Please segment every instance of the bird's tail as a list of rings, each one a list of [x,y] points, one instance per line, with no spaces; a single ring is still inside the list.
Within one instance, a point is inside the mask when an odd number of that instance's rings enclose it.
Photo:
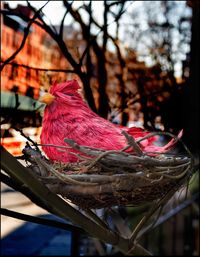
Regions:
[[[141,141],[140,144],[142,148],[145,152],[154,153],[164,153],[172,148],[182,136],[183,134],[183,130],[181,130],[176,138],[172,138],[166,145],[162,146],[156,146],[154,143],[158,140],[158,136],[153,136],[148,138]],[[132,127],[134,128],[129,128],[127,129],[127,133],[134,137],[136,141],[139,139],[141,139],[146,136],[150,134],[151,133],[144,130],[142,128],[138,128]]]
[[[153,153],[157,153],[161,154],[166,152],[172,149],[176,144],[178,140],[179,139],[181,138],[183,134],[183,130],[181,130],[177,136],[176,138],[172,138],[167,144],[163,146],[149,145],[144,148],[144,151],[147,152],[152,153],[151,155],[155,155]]]
[[[178,139],[180,139],[183,135],[183,129],[182,129],[177,136],[177,138],[172,138],[165,146],[161,147],[163,151],[165,151],[169,150],[177,143]]]

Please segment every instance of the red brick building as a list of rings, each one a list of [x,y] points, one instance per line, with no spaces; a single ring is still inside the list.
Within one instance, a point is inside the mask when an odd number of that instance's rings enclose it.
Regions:
[[[47,33],[37,25],[33,23],[30,29],[30,31],[25,44],[21,51],[17,55],[12,62],[19,65],[15,65],[7,64],[2,71],[1,78],[1,87],[2,91],[11,91],[16,92],[22,95],[26,95],[38,99],[40,89],[44,86],[45,88],[49,86],[49,74],[47,72],[20,66],[21,65],[32,67],[48,69],[58,69],[64,67],[69,69],[69,65],[65,58],[57,50],[56,45]],[[2,28],[1,51],[1,60],[4,61],[14,53],[20,46],[24,36],[24,30],[27,26],[27,22],[16,15],[11,15],[2,15],[1,20]],[[18,13],[31,17],[32,14],[30,9],[25,6],[18,5],[16,9],[10,9],[8,4],[2,3],[2,9],[8,11],[9,9],[13,12]],[[52,73],[56,79],[66,80],[67,78],[66,73],[59,73],[59,76],[56,76],[56,73]]]
[[[37,98],[39,94],[39,87],[38,72],[24,67],[19,67],[9,64],[4,67],[1,76],[2,81],[1,85],[3,91],[12,91],[17,92],[20,94],[27,95],[32,97]],[[2,17],[2,28],[1,57],[3,61],[4,61],[14,53],[19,47],[23,39],[24,34],[23,31],[27,24],[26,22],[21,19],[17,16],[6,15]],[[43,50],[41,47],[41,40],[44,34],[44,32],[38,26],[34,25],[30,30],[30,33],[25,44],[23,48],[13,61],[18,64],[22,64],[35,67],[39,67],[43,65]],[[26,15],[30,16],[31,12],[27,10]],[[6,6],[7,7],[4,3],[4,10]]]

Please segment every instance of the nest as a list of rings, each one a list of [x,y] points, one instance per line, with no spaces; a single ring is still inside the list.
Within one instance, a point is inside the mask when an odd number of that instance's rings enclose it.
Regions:
[[[134,139],[125,132],[123,133],[127,140],[127,147],[119,151],[110,150],[106,151],[79,145],[71,139],[65,139],[65,142],[78,152],[76,155],[79,157],[80,161],[76,163],[60,164],[62,163],[52,163],[43,156],[39,150],[29,145],[24,148],[23,152],[29,162],[28,168],[37,178],[53,192],[69,200],[81,208],[86,209],[95,209],[114,206],[136,206],[148,203],[162,198],[169,192],[178,190],[190,178],[192,169],[192,158],[188,150],[184,144],[183,145],[187,153],[185,155],[154,153],[149,154],[143,152],[140,147],[140,142],[148,137],[153,136],[159,133],[152,133],[136,142]],[[126,151],[129,148],[134,151],[127,153]],[[175,140],[179,140],[177,137],[173,136]]]

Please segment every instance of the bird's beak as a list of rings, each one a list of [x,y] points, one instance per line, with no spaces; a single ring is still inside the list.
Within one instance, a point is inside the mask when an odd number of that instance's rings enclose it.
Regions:
[[[52,94],[48,93],[46,93],[37,100],[48,105],[50,105],[53,101],[55,98]]]

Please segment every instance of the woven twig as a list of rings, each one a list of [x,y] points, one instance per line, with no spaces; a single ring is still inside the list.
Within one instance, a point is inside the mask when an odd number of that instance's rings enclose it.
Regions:
[[[75,141],[68,139],[64,140],[69,146],[77,151],[76,155],[82,157],[80,162],[67,164],[55,163],[51,163],[32,148],[26,147],[23,152],[25,153],[27,158],[31,163],[30,169],[36,171],[38,177],[50,190],[67,198],[79,206],[86,209],[91,208],[96,208],[109,207],[115,205],[133,205],[135,206],[159,199],[172,189],[180,187],[180,180],[182,185],[191,174],[192,166],[192,158],[188,149],[184,146],[187,152],[187,156],[182,156],[176,155],[170,156],[158,153],[154,156],[150,156],[143,152],[137,142],[129,135],[125,131],[123,134],[127,140],[127,147],[119,151],[113,150],[105,150],[78,145]],[[130,147],[134,152],[130,154],[124,151]],[[63,150],[67,149],[69,152],[69,147],[62,146]],[[175,135],[174,139],[179,140]],[[151,135],[155,136],[156,132]]]

